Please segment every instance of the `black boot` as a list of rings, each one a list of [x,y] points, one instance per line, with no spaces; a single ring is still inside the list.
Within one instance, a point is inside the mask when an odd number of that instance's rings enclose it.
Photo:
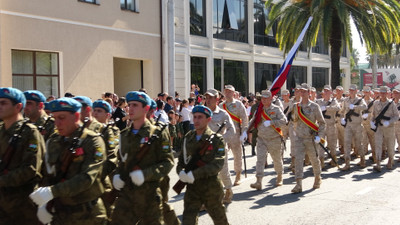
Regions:
[[[255,150],[255,146],[252,146],[252,156],[255,156],[256,154]]]

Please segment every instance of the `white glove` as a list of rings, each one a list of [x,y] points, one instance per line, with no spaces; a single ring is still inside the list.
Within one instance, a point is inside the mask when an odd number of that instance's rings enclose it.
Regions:
[[[389,121],[384,121],[383,124],[384,127],[388,127],[390,125]]]
[[[320,107],[322,112],[325,111],[326,111],[326,106],[322,106]]]
[[[192,184],[194,183],[195,179],[193,175],[192,171],[189,171],[187,174],[187,178],[186,176],[187,180],[187,183]]]
[[[350,110],[353,110],[354,108],[354,104],[350,104],[349,107]]]
[[[144,175],[142,171],[143,170],[135,170],[131,172],[129,173],[131,174],[129,174],[133,183],[138,186],[141,186],[144,182]]]
[[[41,187],[37,189],[37,190],[33,192],[29,195],[30,197],[39,207],[44,205],[49,201],[53,199],[54,197],[51,191],[51,188],[47,186],[48,187]]]
[[[39,220],[42,224],[47,224],[51,222],[53,218],[53,216],[52,214],[48,212],[46,208],[47,204],[45,204],[39,207],[37,212],[37,216]]]
[[[345,118],[341,118],[341,123],[343,126],[346,125],[346,122]]]
[[[374,129],[375,131],[376,127],[376,126],[374,122],[372,120],[370,123],[371,129]]]
[[[369,114],[368,113],[364,113],[362,116],[363,119],[367,119]]]
[[[240,138],[240,142],[243,143],[244,143],[247,138],[247,132],[245,131],[241,134]]]
[[[315,136],[314,142],[318,144],[318,142],[319,144],[321,140],[319,136]]]
[[[271,125],[271,121],[269,120],[265,120],[267,121],[264,121],[263,125],[266,127],[269,127]]]
[[[179,179],[183,182],[187,183],[187,176],[186,172],[182,170],[183,171],[180,171],[179,175]]]
[[[120,174],[115,174],[113,178],[113,185],[115,189],[119,191],[125,186],[125,182],[120,178]]]

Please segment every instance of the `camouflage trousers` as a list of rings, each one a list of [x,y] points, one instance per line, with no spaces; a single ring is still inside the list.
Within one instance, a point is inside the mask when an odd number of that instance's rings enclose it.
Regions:
[[[64,208],[57,209],[53,216],[53,220],[50,225],[107,225],[107,219],[106,210],[102,201],[100,197],[97,201],[93,201],[93,203],[79,204],[81,205],[69,207],[65,206]]]
[[[114,211],[112,217],[111,225],[129,225],[141,223],[147,225],[157,225],[164,224],[164,221],[162,209],[162,196],[161,189],[157,186],[159,185],[151,184],[145,182],[143,185],[138,188],[136,186],[132,188],[126,185],[121,191],[119,196],[116,201]]]
[[[33,188],[25,191],[21,190],[17,187],[13,187],[11,191],[7,191],[8,188],[0,188],[0,225],[32,225],[38,224],[38,220],[36,215],[37,211],[36,205],[30,200],[29,195],[33,190]]]
[[[215,225],[227,225],[228,223],[225,211],[225,207],[222,203],[222,199],[224,194],[222,185],[220,180],[215,176],[206,179],[202,179],[196,180],[194,184],[188,184],[187,187],[184,198],[184,210],[183,215],[182,224],[187,225],[196,225],[198,222],[198,216],[200,208],[204,204]]]

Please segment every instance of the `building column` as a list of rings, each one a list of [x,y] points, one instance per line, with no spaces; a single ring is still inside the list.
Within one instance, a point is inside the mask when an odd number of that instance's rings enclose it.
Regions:
[[[213,28],[213,17],[212,12],[213,12],[212,8],[206,10],[206,35],[208,42],[208,48],[209,48],[207,60],[207,89],[215,88],[214,87],[214,49]],[[213,0],[206,0],[206,6],[212,7],[213,5]]]

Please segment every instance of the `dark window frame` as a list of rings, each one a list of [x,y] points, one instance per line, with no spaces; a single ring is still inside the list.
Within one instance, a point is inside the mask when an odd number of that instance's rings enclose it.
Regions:
[[[139,0],[132,0],[133,9],[128,8],[128,0],[120,0],[120,6],[121,10],[128,11],[136,13],[139,13],[139,10],[135,7],[137,7],[137,1]],[[121,1],[125,1],[124,2],[122,5]]]
[[[207,89],[207,58],[203,57],[195,56],[191,56],[190,59],[190,83],[193,84],[197,84],[200,88],[200,93],[205,93]],[[193,72],[195,72],[194,68],[192,67],[201,68],[202,72],[202,83],[200,84],[193,81],[192,76]],[[193,59],[195,59],[199,60],[199,64],[195,64]],[[200,71],[201,70],[196,70],[196,72]]]
[[[12,71],[12,77],[16,76],[27,77],[32,77],[33,79],[33,89],[36,90],[37,90],[37,77],[57,77],[58,79],[57,86],[58,84],[57,90],[58,88],[58,95],[60,95],[60,61],[59,54],[58,52],[38,51],[23,50],[15,49],[11,49],[11,56],[13,51],[30,52],[32,53],[32,64],[33,68],[32,69],[33,73],[31,74],[23,74],[13,73]],[[57,56],[57,75],[53,75],[37,74],[36,61],[36,53],[47,53],[56,54]]]
[[[190,35],[193,35],[205,37],[207,36],[207,27],[206,8],[207,8],[206,4],[206,0],[198,0],[195,2],[200,1],[202,2],[202,22],[201,27],[202,25],[202,30],[201,34],[199,34],[192,32],[192,26],[194,18],[192,18],[192,11],[190,5],[191,5],[191,1],[189,1],[190,15]],[[195,9],[197,9],[195,5],[194,8]],[[196,11],[195,13],[198,11],[196,10],[194,11]]]
[[[96,5],[100,5],[100,4],[99,0],[78,0],[78,2],[86,3]]]

